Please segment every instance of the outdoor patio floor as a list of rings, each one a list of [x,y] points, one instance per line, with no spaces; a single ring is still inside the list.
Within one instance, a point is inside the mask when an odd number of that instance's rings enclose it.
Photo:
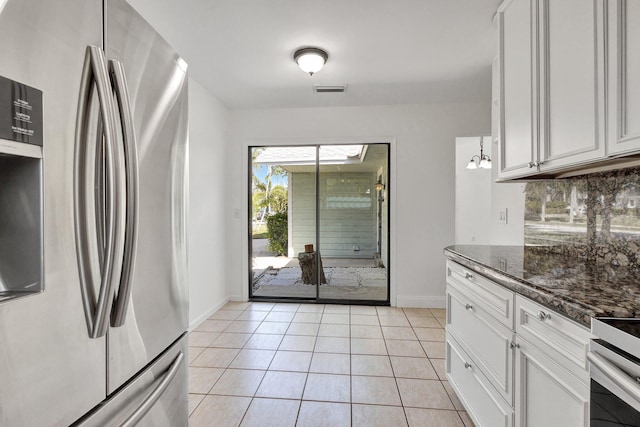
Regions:
[[[362,300],[374,300],[385,301],[387,297],[387,269],[373,267],[373,260],[333,259],[323,260],[325,277],[328,283],[320,286],[320,298],[329,299]],[[301,270],[296,259],[292,259],[283,268],[267,268],[254,285],[253,296],[266,297],[316,298],[316,286],[302,283]]]
[[[320,288],[320,298],[334,300],[338,299],[349,300],[374,300],[385,301],[387,298],[387,288],[375,287],[353,286],[338,286],[322,285]],[[316,287],[312,285],[291,285],[287,286],[279,285],[263,285],[253,292],[253,296],[264,297],[316,298]]]
[[[354,300],[385,301],[387,297],[387,269],[383,267],[376,267],[374,260],[370,258],[336,258],[322,257],[323,269],[328,283],[320,286],[320,298],[335,300]],[[252,259],[253,273],[257,279],[253,285],[253,296],[275,298],[281,297],[300,298],[316,298],[316,286],[302,283],[301,276],[301,271],[297,257],[278,256],[274,253],[269,251],[267,239],[254,239],[252,243],[253,255]]]

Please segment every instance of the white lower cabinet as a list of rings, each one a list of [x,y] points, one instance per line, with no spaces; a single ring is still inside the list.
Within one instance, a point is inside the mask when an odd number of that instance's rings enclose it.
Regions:
[[[488,427],[508,426],[525,427],[584,427],[589,425],[589,379],[586,357],[590,335],[588,329],[555,312],[480,276],[465,270],[458,264],[447,261],[447,282],[446,369],[448,379],[476,425]],[[499,294],[500,298],[487,298]]]
[[[517,426],[540,427],[589,427],[589,386],[578,379],[557,363],[525,340],[518,338],[516,353],[516,394],[515,417]]]
[[[498,396],[494,389],[472,360],[451,335],[447,335],[446,346],[446,370],[448,379],[476,426],[497,427],[508,427],[513,426],[513,412],[511,406]]]
[[[450,284],[447,296],[447,305],[449,309],[450,317],[456,321],[447,325],[449,334],[465,345],[465,349],[471,356],[498,393],[509,405],[513,405],[513,352],[510,347],[513,337],[513,331],[497,321],[484,310],[478,300],[466,294],[456,285]]]
[[[588,384],[589,380],[588,366],[586,355],[591,334],[588,329],[520,295],[516,295],[516,319],[515,330],[519,338],[525,340],[546,355],[583,382]]]

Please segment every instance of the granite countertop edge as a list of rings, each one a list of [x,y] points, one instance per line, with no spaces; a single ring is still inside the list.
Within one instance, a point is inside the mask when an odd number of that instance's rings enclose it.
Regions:
[[[444,253],[446,257],[486,277],[502,286],[528,298],[554,311],[563,315],[587,328],[590,328],[591,322],[591,318],[607,314],[602,310],[574,299],[567,295],[555,293],[551,290],[543,288],[525,280],[511,276],[505,272],[486,265],[481,262],[456,251],[450,248],[445,248]]]

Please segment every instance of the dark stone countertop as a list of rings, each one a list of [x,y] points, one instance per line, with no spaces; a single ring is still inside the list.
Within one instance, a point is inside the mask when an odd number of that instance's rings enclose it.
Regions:
[[[588,262],[554,249],[555,247],[527,246],[455,245],[445,248],[444,252],[447,257],[506,287],[566,316],[588,327],[592,317],[611,317],[640,318],[640,271],[633,268]]]

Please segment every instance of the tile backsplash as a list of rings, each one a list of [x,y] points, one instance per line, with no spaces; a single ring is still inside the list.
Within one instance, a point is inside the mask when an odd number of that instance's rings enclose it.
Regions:
[[[640,268],[640,167],[580,176],[569,179],[541,181],[527,183],[525,190],[525,245],[552,245],[555,251],[580,257],[589,261]]]

